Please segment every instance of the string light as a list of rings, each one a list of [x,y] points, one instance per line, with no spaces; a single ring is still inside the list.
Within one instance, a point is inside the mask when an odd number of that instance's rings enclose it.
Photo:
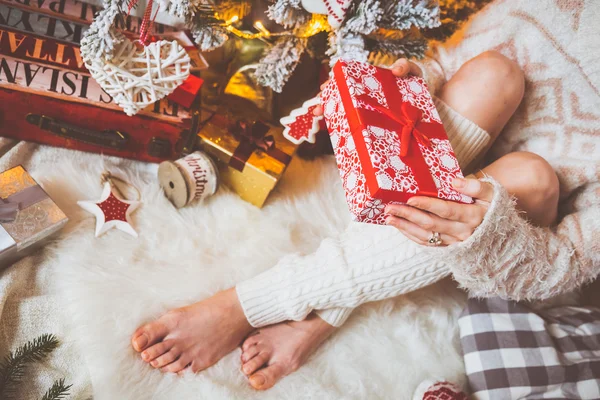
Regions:
[[[241,38],[248,39],[265,39],[270,37],[291,36],[295,36],[301,38],[309,38],[321,32],[329,30],[329,26],[324,16],[320,15],[314,15],[307,26],[295,31],[271,32],[265,27],[261,21],[256,21],[253,26],[258,32],[255,33],[241,30],[232,25],[240,20],[239,16],[235,15],[225,22],[225,28],[231,33]]]
[[[271,36],[271,33],[266,29],[261,21],[256,21],[254,24],[254,26],[259,32],[263,34],[267,37]]]

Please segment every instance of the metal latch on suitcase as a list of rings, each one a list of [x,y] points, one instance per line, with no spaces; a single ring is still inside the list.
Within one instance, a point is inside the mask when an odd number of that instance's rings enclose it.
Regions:
[[[41,129],[51,132],[59,136],[98,146],[120,150],[124,148],[128,141],[128,135],[120,131],[112,130],[96,131],[80,127],[42,115],[28,114],[26,117],[27,122],[37,126]]]

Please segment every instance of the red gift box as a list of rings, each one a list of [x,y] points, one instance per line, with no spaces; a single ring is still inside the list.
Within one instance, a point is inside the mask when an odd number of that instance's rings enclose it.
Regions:
[[[203,80],[200,78],[193,75],[189,75],[187,79],[179,86],[168,96],[169,100],[174,102],[187,108],[191,108],[193,103],[197,96],[203,84]]]
[[[350,210],[357,221],[379,224],[385,224],[384,206],[391,203],[404,203],[413,196],[427,196],[472,204],[472,199],[454,190],[451,184],[452,180],[463,175],[426,84],[422,78],[411,76],[403,78],[396,78],[390,70],[358,62],[339,61],[333,68],[332,78],[321,94],[325,117]]]

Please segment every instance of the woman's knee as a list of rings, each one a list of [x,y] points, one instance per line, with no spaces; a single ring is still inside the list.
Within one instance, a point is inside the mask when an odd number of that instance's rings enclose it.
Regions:
[[[481,87],[485,87],[491,92],[500,96],[506,104],[511,104],[517,107],[520,103],[523,97],[525,88],[525,81],[524,74],[519,65],[514,61],[496,51],[487,51],[475,57],[466,63],[463,68],[467,69],[466,74],[478,81]]]
[[[465,117],[469,119],[488,132],[494,138],[498,135],[517,109],[523,97],[524,89],[524,75],[517,63],[497,52],[489,51],[479,55],[464,64],[442,89],[438,96],[448,105]]]
[[[510,193],[516,197],[519,206],[536,225],[545,226],[552,224],[556,218],[558,202],[560,191],[558,177],[549,163],[539,155],[527,152],[515,152],[501,158],[489,167],[484,170],[501,183]]]

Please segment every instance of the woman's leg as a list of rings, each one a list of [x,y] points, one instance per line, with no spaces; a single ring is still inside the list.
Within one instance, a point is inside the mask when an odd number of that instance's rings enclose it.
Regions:
[[[245,317],[235,291],[231,289],[220,293],[213,297],[180,309],[175,310],[154,321],[139,328],[132,337],[132,344],[135,350],[141,353],[142,358],[153,366],[167,372],[178,372],[189,366],[195,372],[206,369],[235,348],[252,329]],[[523,91],[523,75],[512,61],[496,53],[485,53],[466,63],[443,89],[440,96],[447,104],[487,130],[494,136],[498,134],[520,102]],[[255,345],[262,344],[253,358],[260,354],[265,367],[253,372],[251,377],[257,388],[263,389],[271,387],[281,378],[299,366],[334,329],[325,322],[313,317],[302,325],[298,323],[268,327],[272,334],[260,336]],[[303,338],[295,341],[287,340],[263,339],[269,337],[291,336],[283,329],[290,327],[297,330],[304,330],[305,335],[295,335]],[[276,343],[293,343],[293,346],[281,347]],[[246,346],[248,352],[251,346]]]
[[[439,97],[449,106],[487,131],[492,136],[491,145],[517,108],[523,96],[524,84],[523,75],[517,64],[497,52],[486,52],[474,58],[462,66],[456,74],[441,90]],[[267,389],[273,386],[278,380],[299,368],[327,337],[335,331],[333,327],[313,314],[303,322],[287,322],[260,329],[258,333],[248,338],[243,344],[242,363],[242,371],[249,376],[251,385],[257,389]],[[510,162],[509,158],[506,163],[495,163],[483,171],[493,176],[503,165]],[[521,155],[521,161],[526,163],[523,167],[530,169],[527,165],[533,165],[536,156]],[[503,175],[498,178],[503,184],[510,177]]]

